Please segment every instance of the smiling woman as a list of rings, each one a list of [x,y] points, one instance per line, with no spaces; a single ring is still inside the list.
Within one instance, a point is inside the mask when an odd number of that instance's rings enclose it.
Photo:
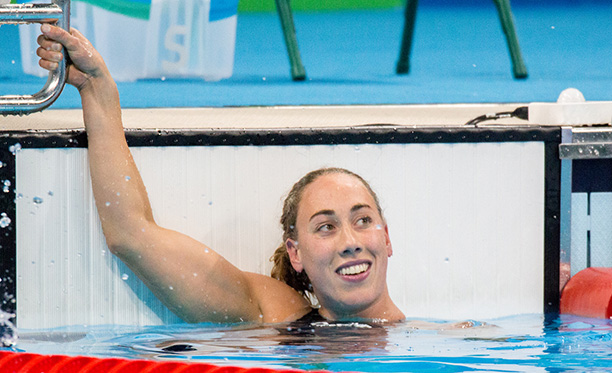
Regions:
[[[386,284],[387,258],[391,256],[392,250],[387,228],[377,196],[363,178],[347,170],[338,168],[327,168],[310,172],[295,184],[285,201],[281,221],[284,231],[284,244],[280,246],[274,256],[275,264],[272,275],[276,278],[284,281],[301,293],[313,293],[321,306],[319,313],[328,319],[358,318],[391,320],[395,321],[404,319],[404,315],[391,300]]]
[[[310,303],[296,289],[271,277],[242,271],[205,245],[182,233],[163,228],[156,223],[145,187],[127,144],[123,129],[117,88],[102,58],[82,35],[74,30],[71,34],[59,28],[43,25],[37,53],[41,58],[40,66],[52,70],[56,69],[62,57],[60,43],[64,45],[73,63],[70,68],[68,82],[78,88],[82,99],[84,120],[88,138],[88,151],[93,191],[108,248],[133,270],[163,303],[182,319],[193,322],[213,321],[234,322],[242,321],[263,322],[295,321],[310,312]],[[405,317],[390,299],[386,284],[387,257],[391,255],[391,247],[378,202],[371,191],[357,175],[336,171],[319,171],[307,177],[295,207],[290,207],[298,219],[289,228],[285,243],[291,264],[296,272],[304,272],[312,282],[312,291],[321,303],[323,316],[332,319],[368,318],[397,321]],[[185,276],[185,273],[202,273],[197,276]]]

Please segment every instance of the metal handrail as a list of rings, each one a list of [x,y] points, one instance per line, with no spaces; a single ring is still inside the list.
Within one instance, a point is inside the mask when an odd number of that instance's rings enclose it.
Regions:
[[[50,105],[58,98],[62,91],[66,81],[67,75],[67,54],[64,48],[62,50],[64,57],[59,64],[59,68],[56,71],[50,72],[47,81],[42,89],[38,92],[32,95],[8,95],[0,96],[0,114],[5,115],[21,115],[43,110]],[[66,30],[70,30],[70,0],[52,0],[52,3],[46,4],[10,4],[0,5],[0,24],[54,23],[58,26]]]

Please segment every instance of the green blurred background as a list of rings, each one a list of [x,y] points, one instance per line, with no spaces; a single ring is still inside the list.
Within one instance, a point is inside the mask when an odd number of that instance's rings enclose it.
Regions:
[[[384,8],[403,6],[403,0],[291,0],[291,6],[294,11],[309,10],[315,11],[326,10],[351,9]],[[240,0],[239,5],[239,11],[275,11],[275,0]]]

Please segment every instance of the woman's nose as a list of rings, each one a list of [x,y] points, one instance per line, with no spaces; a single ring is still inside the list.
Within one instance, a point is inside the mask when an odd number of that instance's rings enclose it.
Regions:
[[[345,249],[341,252],[341,256],[351,256],[360,253],[362,250],[363,249],[359,246],[351,247],[353,246],[349,247],[345,247]]]
[[[349,256],[354,255],[362,251],[362,246],[359,241],[357,235],[349,228],[344,228],[343,230],[341,246],[342,247],[341,254],[343,256]]]

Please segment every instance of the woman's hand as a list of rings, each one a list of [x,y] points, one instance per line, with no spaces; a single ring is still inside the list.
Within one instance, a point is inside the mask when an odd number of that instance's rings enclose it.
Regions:
[[[88,85],[87,83],[93,78],[110,76],[107,68],[100,54],[95,50],[91,44],[80,32],[72,28],[70,33],[58,27],[47,24],[41,26],[42,35],[38,37],[37,41],[40,46],[37,50],[37,54],[40,58],[39,65],[43,68],[50,71],[54,71],[58,69],[59,63],[64,57],[61,51],[64,45],[72,63],[68,66],[68,70],[67,82],[75,87],[80,91]]]

